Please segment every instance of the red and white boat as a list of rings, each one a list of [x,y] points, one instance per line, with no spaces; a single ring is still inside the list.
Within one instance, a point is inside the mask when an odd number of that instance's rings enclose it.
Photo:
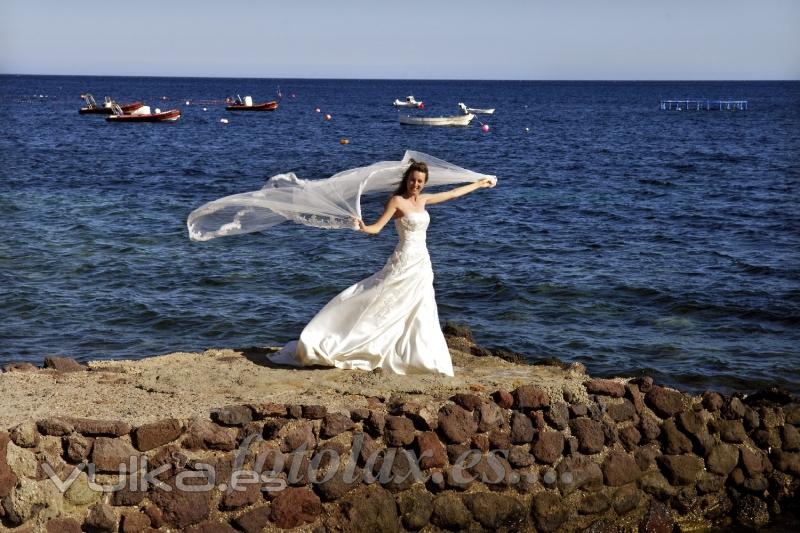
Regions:
[[[113,110],[113,114],[105,119],[110,122],[168,122],[177,121],[181,115],[180,109],[173,109],[162,112],[158,107],[152,114],[149,106],[143,106],[130,114],[124,114],[120,106],[114,103]]]
[[[98,105],[92,95],[87,93],[81,95],[85,102],[86,106],[79,109],[79,114],[105,114],[110,115],[114,113],[113,108],[114,102],[110,97],[106,96],[103,105]],[[131,114],[145,105],[141,102],[137,101],[126,105],[120,105],[123,114]]]
[[[253,103],[251,96],[246,96],[243,101],[238,95],[236,99],[230,101],[229,105],[226,105],[226,110],[235,111],[275,111],[278,107],[278,101],[272,101],[256,104]]]

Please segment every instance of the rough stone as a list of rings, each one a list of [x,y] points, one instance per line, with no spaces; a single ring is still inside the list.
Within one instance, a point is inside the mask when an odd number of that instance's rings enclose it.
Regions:
[[[477,409],[478,426],[477,432],[488,432],[496,430],[502,430],[508,427],[505,418],[505,413],[496,403],[484,402]]]
[[[31,372],[39,370],[39,368],[31,363],[27,362],[17,362],[13,363],[7,363],[2,366],[2,372]]]
[[[664,504],[656,500],[651,500],[647,512],[641,520],[639,524],[639,533],[672,533],[676,525],[676,521],[670,509]]]
[[[257,503],[263,500],[260,483],[242,483],[237,488],[241,490],[235,490],[234,487],[230,487],[223,493],[219,508],[224,511],[234,510]]]
[[[375,438],[382,435],[384,430],[386,414],[376,410],[371,410],[368,418],[364,422],[364,429]]]
[[[103,494],[90,488],[88,477],[86,473],[82,471],[74,480],[65,492],[64,497],[65,501],[74,506],[86,506],[98,501]]]
[[[397,506],[391,493],[379,486],[374,485],[369,487],[363,486],[345,496],[340,503],[339,507],[342,515],[342,526],[340,530],[355,533],[370,533],[378,531],[389,533],[400,532],[400,523],[397,511]]]
[[[719,423],[719,427],[720,437],[723,441],[731,443],[741,443],[745,441],[747,437],[743,424],[740,420],[721,420]]]
[[[525,522],[526,511],[522,504],[512,497],[493,493],[472,493],[463,495],[463,501],[472,514],[473,518],[489,531],[496,531],[500,529],[513,530],[520,530]]]
[[[306,488],[299,488],[289,487],[279,493],[272,502],[270,519],[279,527],[286,529],[294,528],[304,524],[314,522],[322,511],[322,506],[319,497],[310,490]]]
[[[313,431],[313,426],[307,422],[302,422],[292,427],[285,427],[278,433],[281,438],[281,451],[286,452],[290,452],[301,449],[310,450],[316,448],[316,440]]]
[[[81,523],[72,518],[56,518],[50,520],[45,523],[45,531],[48,533],[81,533]]]
[[[187,433],[182,444],[185,448],[194,450],[203,448],[215,450],[228,451],[235,449],[236,445],[236,438],[238,433],[235,428],[228,428],[220,426],[208,420],[200,418],[195,418],[189,422]]]
[[[737,522],[746,527],[756,530],[761,529],[769,523],[770,518],[768,506],[764,501],[752,495],[745,495],[736,502],[735,510],[735,515]]]
[[[726,476],[732,472],[739,462],[739,450],[735,445],[721,443],[712,449],[707,458],[706,463],[708,471]]]
[[[657,471],[650,471],[645,473],[639,481],[639,485],[642,490],[660,500],[666,500],[676,495],[677,493],[677,489],[671,485],[661,472],[656,470]]]
[[[433,502],[433,507],[432,522],[439,527],[446,529],[455,530],[465,529],[471,524],[471,513],[462,500],[456,493],[445,493],[436,497]]]
[[[90,437],[85,437],[79,434],[71,434],[71,435],[63,437],[65,446],[65,454],[69,461],[76,463],[80,463],[88,458],[92,448],[94,440]]]
[[[549,406],[550,402],[549,396],[546,391],[533,385],[523,385],[513,391],[514,405],[515,409],[525,410],[540,409]]]
[[[8,433],[0,430],[0,499],[10,494],[17,482],[17,476],[12,470],[7,461],[7,450],[10,439]]]
[[[533,499],[533,513],[537,529],[546,532],[556,531],[560,526],[564,524],[569,517],[569,509],[565,507],[561,499],[557,493],[545,491],[535,495]]]
[[[744,469],[749,476],[757,475],[764,472],[766,464],[768,460],[765,454],[760,450],[753,450],[748,447],[743,446],[740,451],[741,463]]]
[[[226,426],[242,426],[254,420],[252,411],[248,405],[228,405],[216,411],[212,412],[212,419],[217,423]]]
[[[87,371],[88,367],[86,365],[79,363],[73,358],[67,357],[49,356],[44,358],[43,368],[53,369],[60,372],[66,372]]]
[[[287,406],[284,404],[269,402],[265,402],[263,403],[259,403],[249,404],[249,409],[250,407],[254,419],[259,420],[275,417],[287,417]]]
[[[530,417],[518,411],[513,411],[511,418],[511,429],[510,438],[512,443],[519,444],[530,442],[534,436],[534,428]]]
[[[345,468],[338,468],[331,477],[329,472],[323,477],[323,481],[314,485],[314,486],[322,501],[336,501],[355,488],[360,485],[362,476],[360,470],[354,470],[352,474]]]
[[[478,425],[472,413],[454,404],[446,404],[439,410],[438,421],[438,425],[439,429],[448,441],[452,443],[461,443],[468,442],[477,430]]]
[[[630,484],[619,487],[614,493],[612,497],[612,505],[615,511],[619,516],[623,516],[637,507],[641,499],[641,493],[637,488],[636,484]]]
[[[685,406],[685,398],[680,392],[659,386],[653,386],[645,397],[645,402],[656,414],[662,418],[668,418],[684,410]]]
[[[661,433],[661,429],[659,421],[654,417],[648,414],[645,414],[641,416],[640,422],[638,427],[642,435],[643,442],[651,442],[657,439]]]
[[[768,430],[764,429],[758,430],[752,434],[752,438],[758,447],[763,449],[776,448],[780,448],[782,444],[780,433],[777,429],[773,428]]]
[[[531,447],[531,451],[538,461],[548,464],[555,464],[562,454],[564,449],[564,437],[560,432],[554,431],[545,431],[538,432],[537,436]]]
[[[782,449],[786,451],[800,451],[800,432],[795,426],[787,424],[781,427],[782,439]]]
[[[323,419],[321,426],[321,436],[324,438],[332,438],[344,432],[354,430],[355,425],[349,417],[341,413],[328,413]]]
[[[128,469],[131,462],[132,457],[138,458],[141,454],[125,441],[117,438],[97,437],[94,442],[91,453],[92,461],[99,472],[103,472],[118,473],[120,464],[124,464]]]
[[[164,419],[155,422],[144,424],[134,429],[131,435],[134,446],[141,451],[148,451],[173,441],[179,437],[183,431],[180,421],[176,419]]]
[[[619,440],[628,451],[633,451],[639,443],[641,439],[641,435],[635,426],[627,426],[619,429],[618,436]]]
[[[796,477],[800,475],[800,453],[794,452],[785,452],[781,450],[773,450],[770,456],[771,461],[775,468],[780,471]]]
[[[26,421],[12,428],[9,433],[11,441],[16,445],[23,448],[32,448],[37,446],[39,442],[39,434],[35,424],[30,421]]]
[[[411,530],[418,530],[423,528],[430,520],[433,510],[433,497],[429,492],[417,489],[412,489],[398,494],[397,503],[402,523],[405,528]]]
[[[199,491],[177,490],[175,477],[166,482],[171,490],[164,490],[155,487],[149,494],[150,501],[158,507],[158,512],[148,512],[154,527],[160,527],[156,525],[160,520],[173,528],[184,528],[202,521],[208,517],[211,510],[212,491]],[[183,480],[186,485],[202,485],[208,481],[204,478],[191,477]]]
[[[54,484],[49,480],[36,481],[20,478],[15,489],[2,500],[2,506],[5,512],[4,520],[9,522],[13,525],[19,525],[32,519],[46,520],[58,516],[63,513],[64,499]]]
[[[586,418],[578,418],[570,421],[570,428],[574,436],[578,439],[580,452],[586,454],[594,454],[602,451],[605,441],[605,437],[602,423]]]
[[[322,419],[327,414],[327,410],[326,406],[322,405],[302,405],[302,416],[307,419]]]
[[[476,409],[480,406],[482,402],[481,398],[477,395],[469,393],[457,393],[449,399],[466,410],[472,411]]]
[[[554,403],[556,404],[551,404],[545,415],[547,422],[556,429],[563,430],[567,428],[568,426],[570,416],[567,404],[561,403]]]
[[[571,417],[572,418],[584,417],[588,415],[588,407],[584,404],[572,404],[574,405],[569,405],[568,409]]]
[[[579,514],[587,515],[603,513],[610,508],[611,504],[609,497],[604,492],[597,492],[593,493],[585,493],[583,497],[578,504],[577,510]]]
[[[416,437],[416,450],[420,459],[419,463],[421,469],[426,470],[432,468],[439,468],[444,467],[447,463],[447,456],[445,448],[435,432],[423,432]]]
[[[620,403],[616,403],[608,405],[607,410],[607,414],[616,422],[622,422],[634,419],[636,412],[633,403],[626,399],[625,399]]]
[[[625,393],[625,385],[617,381],[609,379],[602,379],[597,378],[586,381],[584,384],[588,393],[619,398],[623,397]]]
[[[70,434],[74,431],[74,427],[71,422],[63,418],[54,417],[41,420],[37,422],[37,427],[40,433],[44,435],[61,436]]]
[[[498,406],[502,408],[509,409],[513,406],[514,402],[514,398],[512,394],[505,390],[499,389],[492,394],[492,398]]]
[[[246,533],[259,533],[268,525],[271,512],[269,505],[264,505],[250,510],[238,517],[234,519],[234,523],[243,531]]]
[[[721,411],[723,418],[731,420],[736,419],[742,419],[745,414],[745,406],[738,397],[732,397],[725,402]]]
[[[708,410],[712,412],[717,412],[721,409],[724,404],[724,399],[719,393],[711,391],[705,391],[702,395],[702,405]]]
[[[657,459],[665,470],[669,477],[671,485],[690,485],[695,483],[699,474],[703,469],[703,460],[693,455],[663,455]]]
[[[511,446],[508,459],[510,463],[517,468],[521,468],[533,465],[535,462],[533,455],[528,450],[528,446]]]
[[[112,507],[104,503],[97,503],[91,508],[85,523],[91,530],[109,532],[113,532],[117,530],[117,517]]]
[[[564,458],[556,467],[557,481],[558,488],[565,496],[573,492],[578,489],[582,489],[588,491],[595,491],[600,490],[603,486],[603,474],[599,465],[593,461],[591,457],[579,455]]]
[[[701,494],[716,493],[720,491],[724,488],[726,476],[714,474],[710,472],[702,472],[697,481],[697,489]]]
[[[673,419],[669,419],[664,421],[661,427],[661,435],[664,445],[664,454],[675,455],[691,452],[693,448],[692,443],[689,438],[678,429]]]
[[[409,445],[414,441],[415,433],[415,429],[412,421],[404,416],[387,416],[384,430],[384,438],[388,446],[397,447],[403,447]],[[446,431],[455,432],[454,426],[451,425]]]
[[[72,424],[75,431],[83,435],[92,436],[96,436],[117,437],[126,435],[130,432],[131,428],[129,424],[123,421],[113,420],[101,420],[81,418],[70,418],[68,419]]]
[[[630,455],[626,453],[613,451],[608,454],[603,462],[601,469],[602,470],[605,482],[609,486],[616,487],[628,484],[637,480],[641,477],[641,472],[634,458]]]

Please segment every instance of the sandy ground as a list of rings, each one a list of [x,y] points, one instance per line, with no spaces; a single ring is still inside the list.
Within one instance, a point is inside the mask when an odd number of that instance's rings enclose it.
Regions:
[[[536,384],[547,390],[555,401],[561,401],[564,389],[568,389],[579,396],[587,394],[582,384],[588,378],[580,369],[566,370],[555,367],[514,364],[493,356],[477,357],[451,348],[456,377],[425,375],[400,376],[382,373],[324,368],[293,369],[271,365],[265,355],[275,349],[263,348],[207,350],[201,353],[176,353],[139,360],[96,361],[89,363],[89,371],[62,373],[47,369],[30,372],[9,372],[0,374],[0,429],[7,429],[23,421],[61,415],[102,419],[123,420],[134,425],[169,417],[186,418],[198,415],[207,416],[211,409],[238,403],[269,402],[326,405],[331,412],[367,406],[367,397],[375,396],[386,399],[396,392],[443,400],[458,391],[472,391],[488,394],[500,388],[511,391],[521,384]]]

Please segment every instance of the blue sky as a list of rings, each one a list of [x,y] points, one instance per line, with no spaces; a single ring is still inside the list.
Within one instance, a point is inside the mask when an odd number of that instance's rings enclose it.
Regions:
[[[204,0],[119,2],[115,1],[1,0],[0,5],[0,73],[245,77],[506,79],[800,79],[800,0],[669,0],[507,0],[458,2],[405,0],[324,0],[211,2]]]

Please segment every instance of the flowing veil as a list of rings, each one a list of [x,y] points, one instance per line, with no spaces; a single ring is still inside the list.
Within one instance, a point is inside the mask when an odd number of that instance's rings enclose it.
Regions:
[[[260,190],[231,195],[209,202],[193,211],[188,217],[187,224],[190,238],[199,242],[218,237],[260,231],[288,220],[315,227],[330,229],[358,229],[352,217],[361,218],[361,196],[370,193],[392,191],[397,187],[411,159],[428,164],[429,171],[428,186],[446,185],[473,182],[486,178],[497,178],[468,170],[420,152],[406,151],[402,161],[382,161],[363,167],[345,170],[323,180],[306,180],[298,178],[294,173],[281,174],[271,177]]]

